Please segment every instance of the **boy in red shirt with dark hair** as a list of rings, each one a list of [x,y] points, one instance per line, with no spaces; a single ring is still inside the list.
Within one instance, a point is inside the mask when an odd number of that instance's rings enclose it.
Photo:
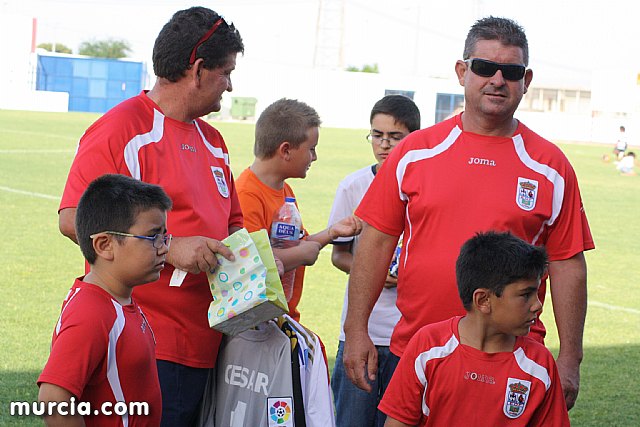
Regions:
[[[90,273],[76,280],[65,300],[54,332],[49,360],[38,380],[40,401],[59,409],[44,417],[47,426],[159,426],[162,414],[162,401],[155,356],[155,339],[151,328],[141,310],[131,296],[134,286],[157,281],[163,267],[171,238],[166,229],[167,212],[173,204],[161,187],[120,175],[104,175],[90,184],[78,203],[76,218],[76,228],[79,245],[90,267]],[[147,404],[148,414],[131,413],[132,403]],[[127,406],[127,414],[119,415],[122,404]]]
[[[541,279],[546,274],[547,256],[544,248],[531,245],[508,233],[487,232],[478,234],[463,245],[456,263],[456,275],[459,294],[467,314],[422,327],[410,340],[378,409],[388,415],[385,427],[470,425],[475,426],[570,426],[568,414],[555,362],[551,353],[542,345],[527,335],[542,307],[538,294]]]

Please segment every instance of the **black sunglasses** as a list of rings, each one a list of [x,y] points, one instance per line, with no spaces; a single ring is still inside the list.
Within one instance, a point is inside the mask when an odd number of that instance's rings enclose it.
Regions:
[[[520,81],[524,76],[527,68],[523,65],[517,64],[511,64],[497,63],[495,62],[477,58],[463,60],[465,63],[469,64],[470,69],[476,74],[483,77],[492,77],[499,70],[500,70],[504,79],[512,81]]]

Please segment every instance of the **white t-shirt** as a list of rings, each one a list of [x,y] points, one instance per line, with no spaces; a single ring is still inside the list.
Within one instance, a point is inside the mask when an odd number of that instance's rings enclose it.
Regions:
[[[295,332],[297,341],[299,345],[298,355],[300,366],[300,380],[303,397],[306,427],[335,427],[335,422],[333,400],[329,380],[327,365],[320,341],[317,335],[298,323],[286,313],[283,317]]]
[[[628,155],[623,157],[620,161],[617,166],[617,169],[621,172],[625,173],[629,173],[633,171],[635,164],[635,158],[632,156]]]
[[[616,143],[616,149],[622,151],[626,151],[627,147],[627,140],[626,135],[624,132],[620,132]]]
[[[375,165],[363,168],[345,177],[339,184],[329,218],[328,224],[331,225],[352,214],[359,204],[374,178]],[[370,338],[376,346],[389,346],[392,332],[400,317],[400,313],[396,306],[397,290],[393,288],[384,288],[372,311],[368,325]],[[345,341],[344,326],[348,302],[348,285],[345,294],[341,320],[341,329],[339,340]],[[346,238],[339,238],[334,241],[346,244],[352,241],[351,252],[355,251],[358,241],[358,236]]]

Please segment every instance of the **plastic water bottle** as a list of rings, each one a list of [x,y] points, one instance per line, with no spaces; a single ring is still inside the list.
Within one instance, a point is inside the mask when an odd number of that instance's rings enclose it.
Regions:
[[[295,203],[295,198],[291,197],[285,197],[285,203],[275,212],[272,223],[270,235],[272,246],[276,248],[287,248],[299,244],[299,241],[302,225],[301,217]]]
[[[270,237],[272,248],[289,248],[298,245],[302,227],[302,223],[300,214],[295,203],[295,198],[291,197],[285,197],[285,203],[275,213],[272,221]],[[293,287],[295,279],[295,269],[285,273],[281,279],[284,292],[288,302],[293,294]]]

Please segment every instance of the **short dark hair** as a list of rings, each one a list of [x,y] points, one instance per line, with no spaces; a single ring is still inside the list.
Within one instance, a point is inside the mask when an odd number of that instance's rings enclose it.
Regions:
[[[123,175],[111,174],[106,174],[92,181],[81,197],[77,207],[75,222],[76,232],[79,245],[86,260],[91,264],[95,263],[97,256],[94,250],[91,235],[105,231],[127,232],[134,224],[139,213],[154,208],[166,211],[171,209],[172,201],[161,187],[134,179]],[[119,236],[113,236],[119,241],[125,237]]]
[[[406,96],[394,94],[395,95],[388,95],[377,101],[371,110],[370,119],[370,124],[373,120],[375,115],[380,114],[385,114],[393,117],[397,123],[403,125],[411,132],[420,129],[420,120],[421,122],[420,112],[414,101],[407,97]]]
[[[483,40],[499,40],[503,45],[510,46],[520,47],[523,53],[524,65],[527,66],[529,61],[528,43],[526,35],[523,28],[517,23],[510,19],[499,17],[489,16],[476,21],[469,31],[466,38],[463,55],[463,59],[469,59],[474,52],[478,41]]]
[[[165,78],[172,82],[176,82],[185,75],[185,71],[191,67],[189,63],[191,52],[198,42],[212,27],[221,16],[216,12],[204,7],[192,7],[175,13],[167,24],[166,23],[155,40],[152,57],[154,72],[157,77]],[[228,23],[224,20],[210,38],[200,45],[197,50],[197,58],[204,58],[204,68],[211,69],[223,66],[229,55],[235,53],[244,53],[244,47],[242,38],[233,24]]]
[[[281,143],[288,141],[294,149],[306,140],[309,129],[321,126],[321,121],[316,110],[305,103],[297,100],[282,98],[269,105],[261,114],[256,123],[255,132],[254,155],[259,158],[266,159],[274,156]]]
[[[505,286],[520,280],[532,280],[539,279],[544,275],[548,261],[546,252],[543,247],[530,244],[508,232],[504,233],[491,231],[484,233],[479,233],[463,244],[456,265],[456,276],[459,294],[466,311],[471,311],[474,290],[483,288],[488,289],[497,296],[501,296]]]

